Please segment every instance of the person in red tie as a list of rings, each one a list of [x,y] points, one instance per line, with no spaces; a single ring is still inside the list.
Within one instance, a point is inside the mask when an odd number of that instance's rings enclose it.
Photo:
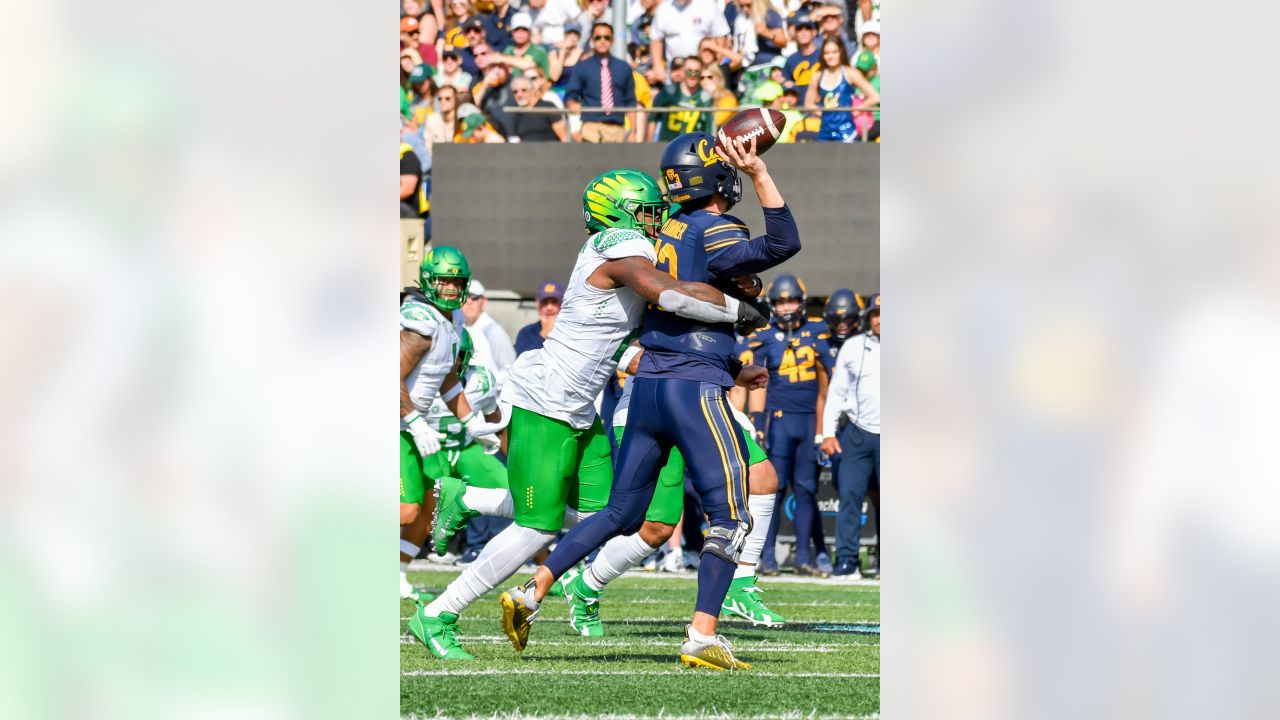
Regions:
[[[598,22],[592,26],[590,38],[592,53],[582,57],[575,67],[567,85],[565,98],[567,107],[571,113],[570,124],[575,140],[594,143],[609,142],[623,142],[627,141],[626,114],[613,109],[637,106],[632,69],[627,62],[610,54],[614,39],[613,28],[609,23]],[[580,112],[583,106],[603,108],[603,112]],[[578,122],[582,123],[580,129],[573,129]]]

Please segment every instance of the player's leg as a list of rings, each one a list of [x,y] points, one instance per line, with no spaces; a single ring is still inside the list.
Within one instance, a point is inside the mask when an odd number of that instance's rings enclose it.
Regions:
[[[733,659],[731,644],[716,633],[718,618],[752,522],[748,506],[748,454],[740,427],[732,418],[723,389],[715,384],[681,380],[666,380],[664,384],[665,418],[687,463],[690,479],[702,501],[710,526],[702,553],[698,574],[698,594],[692,621],[686,629],[687,639],[681,649],[681,663],[691,666],[724,669],[748,668],[749,664]]]
[[[430,516],[428,511],[424,513],[422,507],[425,497],[425,481],[423,471],[422,460],[410,435],[402,431],[400,441],[401,512],[400,573],[400,598],[426,602],[435,596],[410,584],[407,577],[408,564],[419,554],[421,539],[414,543],[411,539],[422,533]]]
[[[672,445],[672,436],[662,422],[661,406],[657,400],[657,381],[650,378],[635,378],[627,427],[620,450],[613,484],[606,507],[568,532],[528,583],[518,588],[523,596],[526,587],[533,591],[527,594],[526,606],[535,609],[556,579],[614,536],[638,532],[654,492],[660,468],[666,463]]]
[[[467,659],[471,657],[456,641],[457,615],[482,595],[498,586],[550,541],[562,526],[567,496],[567,480],[577,465],[576,433],[568,424],[519,408],[512,408],[507,472],[514,501],[514,522],[489,541],[475,561],[433,602],[421,610],[410,623],[410,630],[426,644],[436,656],[445,659]]]
[[[752,519],[752,526],[745,541],[731,585],[722,606],[722,612],[742,617],[755,625],[778,627],[785,623],[784,617],[764,605],[757,577],[757,568],[764,546],[773,510],[777,488],[777,475],[765,452],[756,441],[748,423],[743,425],[743,438],[748,450],[749,488],[748,506]]]
[[[796,414],[788,417],[788,439],[794,454],[792,482],[792,491],[795,498],[795,555],[794,566],[797,574],[824,578],[828,575],[815,566],[810,544],[814,535],[814,524],[818,522],[816,458],[812,441],[814,417],[808,414]]]
[[[842,456],[838,481],[839,511],[837,522],[837,558],[842,575],[850,575],[858,572],[861,531],[861,507],[869,486],[871,477],[875,470],[875,454],[866,434],[850,423],[839,432],[838,438],[841,444]],[[852,567],[846,565],[846,561],[852,562]]]
[[[777,487],[765,542],[762,554],[760,571],[762,575],[771,576],[778,575],[780,571],[776,558],[777,538],[781,520],[785,511],[785,504],[793,473],[795,458],[792,445],[787,440],[787,428],[784,418],[770,416],[767,427],[765,448],[777,475]]]
[[[458,477],[444,477],[439,483],[436,517],[433,522],[432,540],[436,554],[443,557],[451,538],[465,527],[471,519],[481,515],[511,519],[514,511],[510,493],[506,466],[494,455],[487,455],[479,445],[473,443],[460,451],[456,464]]]
[[[652,552],[673,536],[683,508],[684,461],[674,448],[659,474],[658,483],[645,516],[645,522],[637,533],[613,538],[606,542],[591,564],[567,584],[566,593],[570,607],[569,622],[575,631],[584,636],[596,637],[604,635],[604,629],[599,617],[600,595],[607,584],[641,562]],[[614,433],[619,442],[625,436],[624,428],[615,426]]]

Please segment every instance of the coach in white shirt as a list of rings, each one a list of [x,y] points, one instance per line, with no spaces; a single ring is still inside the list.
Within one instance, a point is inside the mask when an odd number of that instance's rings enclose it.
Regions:
[[[501,387],[516,356],[513,344],[509,336],[497,322],[485,312],[487,302],[485,287],[477,280],[471,280],[469,292],[469,296],[462,306],[462,311],[466,328],[473,334],[473,341],[477,346],[477,354],[481,356],[480,345],[487,346],[489,357],[481,359],[491,361],[491,367],[495,372],[497,385]]]
[[[868,317],[869,330],[846,341],[841,348],[831,375],[822,421],[822,450],[829,456],[840,455],[836,481],[839,497],[835,575],[857,574],[862,502],[869,490],[874,489],[873,499],[877,512],[877,532],[879,532],[880,438],[880,295],[876,293],[869,297],[864,314]]]
[[[652,68],[648,79],[652,82],[665,83],[667,79],[667,64],[673,59],[697,56],[700,42],[706,37],[717,38],[721,46],[728,46],[729,27],[724,14],[723,4],[714,0],[665,0],[656,8],[650,31],[650,53]]]

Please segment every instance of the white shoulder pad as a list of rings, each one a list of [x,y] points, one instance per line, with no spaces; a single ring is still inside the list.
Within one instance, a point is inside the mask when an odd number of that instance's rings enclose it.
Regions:
[[[656,263],[656,255],[652,241],[641,232],[633,229],[621,229],[611,228],[596,234],[591,239],[593,249],[606,259],[619,259],[627,257],[645,257],[651,262]]]
[[[400,306],[401,320],[401,327],[412,331],[427,337],[433,337],[438,334],[439,324],[443,319],[435,309],[423,303],[413,300],[408,300]]]
[[[466,382],[466,394],[469,405],[485,414],[492,412],[497,409],[498,400],[494,374],[489,368],[482,366],[473,366],[469,372]]]

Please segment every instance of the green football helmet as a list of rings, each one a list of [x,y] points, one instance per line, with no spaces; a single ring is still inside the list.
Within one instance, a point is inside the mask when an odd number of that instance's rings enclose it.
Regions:
[[[641,230],[651,237],[656,236],[664,217],[666,206],[662,190],[654,180],[644,172],[633,169],[620,169],[603,173],[592,180],[583,192],[583,204],[585,227],[588,233],[594,233],[613,228]]]
[[[458,376],[460,378],[466,374],[469,368],[472,357],[474,353],[474,344],[470,333],[467,329],[463,328],[460,335],[459,349],[457,357],[458,361]]]
[[[462,252],[452,246],[437,246],[428,252],[420,265],[420,289],[429,302],[444,310],[457,310],[467,299],[471,278],[469,264]],[[462,278],[464,282],[457,296],[448,298],[444,297],[444,291],[451,285],[442,281],[448,278]]]

